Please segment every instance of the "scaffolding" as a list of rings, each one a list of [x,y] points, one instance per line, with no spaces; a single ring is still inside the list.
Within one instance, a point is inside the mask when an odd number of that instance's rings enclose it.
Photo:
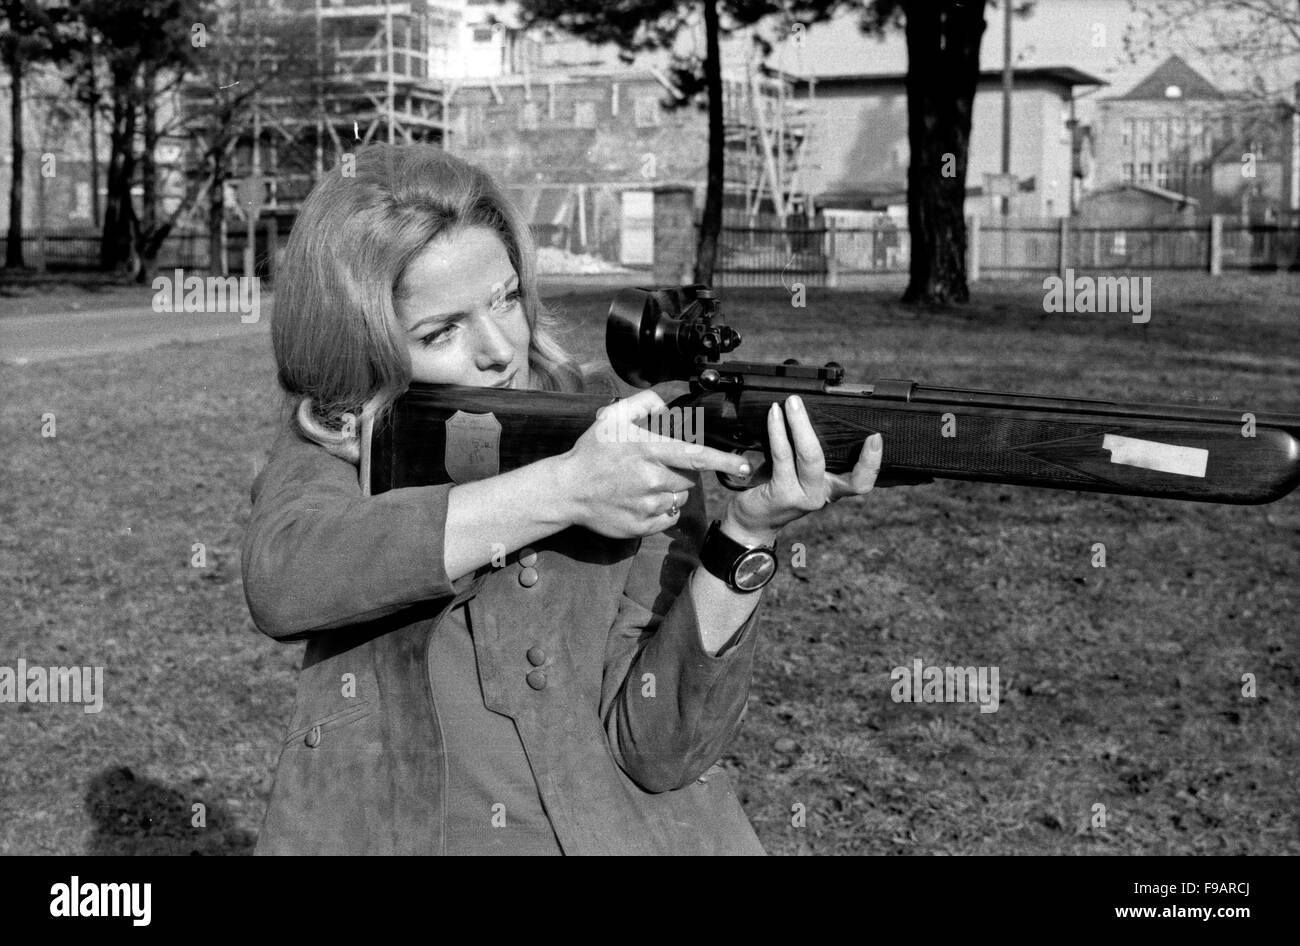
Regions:
[[[742,75],[723,76],[724,130],[726,151],[725,192],[742,206],[746,224],[752,226],[762,217],[773,218],[782,229],[792,216],[811,217],[814,211],[803,171],[813,135],[813,119],[809,99],[796,99],[793,93],[794,79],[783,72],[750,65]]]
[[[295,80],[271,84],[251,98],[248,117],[235,149],[234,174],[245,181],[240,193],[257,190],[254,208],[246,200],[234,202],[235,213],[242,217],[248,211],[293,214],[328,167],[338,162],[342,155],[371,142],[448,144],[447,93],[442,77],[461,13],[453,4],[434,0],[287,0],[261,12],[304,41],[306,68],[299,64]],[[287,55],[272,44],[253,43],[250,52],[270,62]],[[191,103],[202,104],[202,95],[189,94]]]

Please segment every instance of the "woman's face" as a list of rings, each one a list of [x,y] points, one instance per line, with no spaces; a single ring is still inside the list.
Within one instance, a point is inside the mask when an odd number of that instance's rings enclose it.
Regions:
[[[459,228],[433,241],[411,262],[394,298],[395,309],[407,341],[415,382],[483,387],[494,386],[523,389],[531,386],[528,361],[530,333],[523,306],[519,278],[498,235],[489,228],[477,227]]]

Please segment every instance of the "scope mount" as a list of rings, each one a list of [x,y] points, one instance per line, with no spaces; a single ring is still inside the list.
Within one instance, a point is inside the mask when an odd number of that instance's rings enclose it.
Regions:
[[[694,393],[709,392],[737,393],[747,387],[796,393],[842,384],[845,370],[833,361],[822,367],[802,366],[792,358],[781,364],[721,360],[721,356],[735,350],[741,344],[741,335],[725,323],[715,290],[696,284],[679,287],[623,289],[611,304],[606,335],[607,352],[612,366],[621,378],[637,388],[672,380],[688,381]]]

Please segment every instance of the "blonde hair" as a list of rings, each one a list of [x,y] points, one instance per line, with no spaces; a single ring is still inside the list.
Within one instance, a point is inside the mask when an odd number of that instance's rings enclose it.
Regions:
[[[530,330],[529,363],[534,385],[544,390],[578,391],[584,388],[583,372],[556,339],[557,320],[538,299],[534,244],[528,226],[506,195],[484,171],[434,146],[377,144],[364,147],[321,179],[303,204],[278,267],[271,332],[280,383],[300,431],[338,454],[356,462],[357,417],[382,415],[411,382],[410,354],[393,303],[409,263],[432,241],[464,227],[483,226],[497,233],[519,278],[522,303]]]

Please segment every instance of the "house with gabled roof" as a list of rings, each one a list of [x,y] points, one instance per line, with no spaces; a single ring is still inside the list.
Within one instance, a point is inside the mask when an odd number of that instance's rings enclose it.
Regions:
[[[1243,95],[1223,91],[1179,56],[1170,56],[1124,94],[1101,100],[1092,132],[1096,165],[1093,192],[1085,197],[1084,215],[1096,215],[1096,204],[1103,194],[1112,199],[1118,184],[1139,185],[1154,216],[1167,216],[1171,211],[1183,218],[1190,207],[1200,215],[1225,214],[1247,222],[1273,222],[1281,209],[1285,139],[1276,112]]]

